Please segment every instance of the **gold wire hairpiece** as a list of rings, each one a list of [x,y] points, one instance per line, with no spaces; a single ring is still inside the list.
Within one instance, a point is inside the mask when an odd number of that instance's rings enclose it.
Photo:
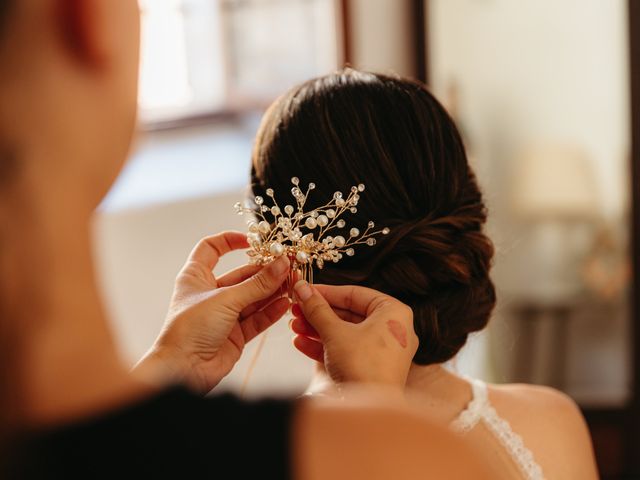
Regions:
[[[258,218],[248,221],[249,230],[248,239],[250,246],[248,253],[251,264],[265,265],[284,255],[290,259],[291,269],[288,285],[289,290],[295,281],[301,278],[313,284],[313,268],[323,269],[327,262],[337,263],[345,256],[355,256],[355,246],[360,245],[374,246],[377,242],[375,236],[380,234],[387,235],[391,230],[386,227],[375,231],[374,221],[369,221],[367,228],[362,234],[358,228],[350,228],[347,239],[342,235],[327,235],[330,231],[346,229],[347,223],[341,216],[348,212],[356,214],[360,196],[365,189],[364,183],[352,187],[346,200],[341,192],[335,192],[331,201],[313,211],[305,212],[304,207],[311,191],[315,189],[315,183],[308,184],[306,192],[301,191],[298,177],[293,177],[291,181],[293,185],[291,192],[296,202],[296,207],[289,204],[281,209],[274,197],[274,191],[270,187],[265,194],[273,200],[273,206],[267,206],[263,197],[257,195],[254,200],[257,208],[244,207],[240,202],[235,204],[236,212],[240,215],[247,213],[256,214]],[[268,211],[274,218],[274,224],[270,223],[265,216]],[[317,237],[312,233],[303,234],[302,228],[317,232]]]

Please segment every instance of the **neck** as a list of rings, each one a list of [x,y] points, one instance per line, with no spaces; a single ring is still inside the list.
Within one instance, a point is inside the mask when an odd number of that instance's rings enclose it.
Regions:
[[[103,311],[92,265],[92,252],[89,229],[89,214],[75,214],[73,203],[61,206],[64,200],[53,207],[47,206],[40,211],[34,210],[38,231],[28,231],[23,237],[30,240],[20,256],[24,261],[17,265],[18,275],[26,279],[24,283],[35,297],[24,302],[25,332],[21,358],[24,413],[27,422],[35,425],[65,421],[109,407],[121,397],[129,395],[135,387],[119,357]]]
[[[439,364],[427,366],[412,364],[407,378],[406,387],[407,399],[420,411],[427,409],[436,417],[446,422],[451,422],[466,407],[472,396],[468,382],[448,370]],[[322,364],[316,363],[316,373],[308,391],[314,393],[330,390],[332,384]]]
[[[442,385],[452,380],[452,377],[457,377],[446,369],[441,364],[427,365],[420,365],[412,363],[407,379],[407,388],[438,391]]]

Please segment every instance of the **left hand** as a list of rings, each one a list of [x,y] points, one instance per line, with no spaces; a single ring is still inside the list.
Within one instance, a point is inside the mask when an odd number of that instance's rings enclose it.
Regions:
[[[398,391],[403,391],[412,360],[418,347],[418,339],[414,330],[412,309],[398,300],[375,290],[358,286],[309,285],[301,280],[294,287],[298,303],[293,310],[294,318],[291,325],[297,336],[294,340],[295,347],[309,357],[324,364],[327,373],[336,384],[353,383],[383,385]]]
[[[280,296],[281,287],[289,272],[289,261],[285,256],[264,267],[246,265],[217,278],[212,273],[220,258],[231,251],[248,247],[246,235],[236,232],[226,232],[202,239],[195,248],[177,278],[165,326],[151,350],[135,368],[139,370],[152,367],[187,384],[202,393],[206,393],[218,384],[231,370],[240,357],[245,344],[272,325],[286,313],[290,303],[288,299]]]

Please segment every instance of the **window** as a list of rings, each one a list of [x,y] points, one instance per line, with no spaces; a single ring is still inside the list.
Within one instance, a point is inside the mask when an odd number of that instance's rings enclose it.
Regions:
[[[154,122],[262,106],[294,84],[314,76],[332,71],[338,66],[337,15],[336,0],[140,0],[142,15],[142,38],[140,102],[142,122]]]

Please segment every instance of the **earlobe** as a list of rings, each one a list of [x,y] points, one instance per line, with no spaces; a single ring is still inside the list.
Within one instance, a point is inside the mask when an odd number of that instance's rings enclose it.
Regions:
[[[68,50],[77,60],[93,66],[101,66],[108,58],[109,51],[108,44],[109,33],[104,24],[106,15],[104,4],[109,3],[102,0],[57,0],[59,23],[63,41]]]

